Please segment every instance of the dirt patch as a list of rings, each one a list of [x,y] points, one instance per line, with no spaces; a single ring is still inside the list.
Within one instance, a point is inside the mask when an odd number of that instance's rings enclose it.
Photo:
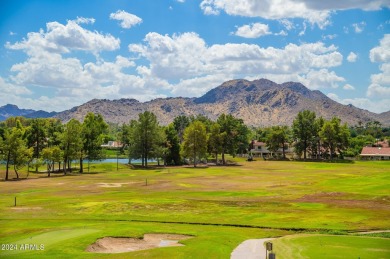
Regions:
[[[347,197],[345,193],[335,192],[328,192],[330,193],[322,192],[306,195],[295,201],[302,202],[308,202],[321,203],[344,208],[359,208],[371,210],[373,209],[378,210],[390,210],[390,201],[387,197],[383,197],[375,199],[366,200],[358,199],[352,199]]]
[[[17,211],[21,211],[32,210],[40,210],[43,208],[41,207],[11,207],[10,209]]]
[[[123,187],[121,186],[129,183],[97,183],[98,187],[109,188],[116,188]]]
[[[135,251],[151,249],[161,247],[184,246],[184,245],[179,243],[180,240],[185,240],[193,237],[187,235],[169,234],[145,234],[143,239],[133,238],[126,238],[122,237],[118,238],[114,237],[106,237],[99,239],[94,243],[89,246],[86,251],[94,253],[121,253]]]

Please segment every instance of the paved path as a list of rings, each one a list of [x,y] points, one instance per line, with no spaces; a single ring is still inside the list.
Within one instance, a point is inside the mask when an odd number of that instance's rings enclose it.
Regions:
[[[273,239],[274,238],[266,238],[264,239],[250,239],[243,242],[238,246],[235,248],[231,254],[231,259],[265,259],[266,257],[266,249],[264,243]]]

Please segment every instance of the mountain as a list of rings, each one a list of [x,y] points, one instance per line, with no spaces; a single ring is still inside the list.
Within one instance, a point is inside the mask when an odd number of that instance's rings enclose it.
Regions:
[[[1,106],[0,109],[0,121],[6,120],[8,117],[21,116],[28,118],[46,118],[55,116],[58,113],[54,112],[50,112],[43,111],[41,110],[37,111],[30,109],[20,109],[18,106],[10,104],[6,104],[8,105]]]
[[[378,120],[384,125],[390,125],[390,111],[378,114],[349,105],[343,105],[332,100],[318,90],[310,90],[300,83],[292,82],[278,84],[266,79],[262,79],[251,81],[241,79],[228,81],[210,91],[198,98],[161,98],[143,103],[133,99],[107,100],[94,99],[82,105],[60,113],[55,116],[65,122],[73,118],[80,120],[89,112],[99,113],[103,115],[106,121],[117,123],[127,123],[132,119],[138,119],[138,114],[147,110],[155,113],[161,124],[165,125],[172,122],[174,118],[180,115],[193,115],[202,114],[214,120],[222,113],[233,115],[244,120],[247,125],[260,126],[267,126],[281,124],[290,125],[298,112],[307,109],[313,111],[319,116],[329,119],[335,116],[339,117],[342,121],[354,126],[360,121],[364,123],[373,120]]]

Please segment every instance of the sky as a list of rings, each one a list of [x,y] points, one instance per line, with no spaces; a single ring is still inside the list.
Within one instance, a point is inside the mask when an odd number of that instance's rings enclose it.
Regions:
[[[300,82],[310,89],[321,91],[333,100],[378,113],[390,110],[390,0],[229,0],[23,0],[0,0],[0,106],[11,103],[26,109],[53,111],[62,111],[84,103],[92,99],[109,99],[132,98],[142,101],[168,97],[198,97],[228,80],[237,79],[251,80],[265,78],[280,83],[291,81]]]

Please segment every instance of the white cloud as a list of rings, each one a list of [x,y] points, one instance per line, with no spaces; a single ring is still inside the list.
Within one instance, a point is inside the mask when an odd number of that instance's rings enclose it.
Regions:
[[[358,57],[358,55],[353,52],[350,52],[347,58],[347,61],[353,63],[354,61],[355,63]]]
[[[370,58],[371,62],[390,62],[390,34],[385,34],[383,38],[383,39],[380,40],[380,45],[370,50]]]
[[[369,97],[373,97],[390,98],[390,87],[383,86],[376,84],[371,84],[368,88],[367,92],[367,96]],[[389,106],[390,108],[390,104],[389,102]]]
[[[346,90],[355,90],[355,87],[351,86],[353,85],[347,84],[343,86],[343,89]]]
[[[17,85],[10,83],[6,80],[4,78],[0,77],[0,91],[5,97],[9,98],[9,96],[10,94],[15,95],[29,95],[33,93],[30,90],[23,86]],[[8,104],[10,101],[10,99],[8,99],[7,102]],[[7,103],[5,102],[0,102],[1,103]]]
[[[377,98],[390,98],[390,34],[385,34],[383,38],[380,41],[380,45],[370,50],[370,58],[371,62],[375,62],[382,63],[379,67],[381,73],[371,75],[371,83],[367,90],[367,96]]]
[[[278,23],[281,23],[286,29],[287,30],[289,31],[295,28],[294,24],[292,23],[294,22],[292,22],[287,19],[282,19],[278,21],[280,22]]]
[[[375,101],[371,100],[367,98],[348,98],[344,99],[340,98],[337,94],[331,93],[330,92],[327,96],[335,101],[345,105],[351,104],[355,106],[356,107],[374,112],[379,113],[389,111],[390,107],[389,108],[390,99],[375,100]]]
[[[329,68],[341,65],[343,57],[334,45],[326,46],[320,42],[300,45],[290,44],[280,49],[271,47],[263,48],[254,44],[217,44],[208,46],[204,40],[195,33],[186,33],[172,36],[155,33],[148,33],[144,40],[145,44],[132,44],[128,46],[130,51],[149,61],[148,67],[143,66],[139,69],[148,76],[167,81],[173,81],[181,78],[181,82],[171,85],[172,93],[188,96],[199,96],[206,90],[232,78],[257,78],[264,77],[272,79],[285,78],[298,79],[294,81],[306,82],[308,87],[312,87],[316,89],[326,87],[338,87],[338,83],[343,82],[344,78],[338,76],[332,71],[328,71]]]
[[[327,39],[332,40],[336,38],[337,36],[337,34],[332,34],[328,35],[324,35],[323,34],[322,39],[326,40]]]
[[[365,22],[359,22],[361,23],[356,23],[352,24],[352,26],[354,29],[355,33],[359,33],[363,32],[364,28],[365,28],[366,24]]]
[[[89,31],[79,26],[79,23],[92,23],[90,19],[84,20],[78,17],[77,21],[69,21],[65,26],[55,22],[47,24],[47,33],[42,30],[38,33],[32,32],[27,35],[27,39],[14,44],[8,43],[5,47],[15,50],[24,50],[27,54],[28,58],[22,62],[13,65],[10,70],[14,74],[7,79],[0,79],[0,92],[7,93],[16,105],[23,104],[22,95],[31,94],[30,87],[47,89],[51,91],[44,90],[41,92],[49,92],[48,96],[26,99],[24,104],[30,107],[52,107],[56,110],[63,110],[87,101],[93,98],[136,98],[143,101],[162,96],[155,87],[158,81],[146,76],[126,73],[125,71],[136,66],[134,60],[121,56],[117,56],[114,61],[106,61],[98,57],[96,62],[84,62],[72,55],[75,50],[83,50],[94,53],[104,50],[113,50],[119,48],[119,40],[111,36]]]
[[[333,71],[329,71],[326,69],[321,69],[319,70],[312,70],[308,73],[306,75],[305,79],[299,81],[303,81],[305,86],[306,85],[311,89],[334,88],[335,88],[339,87],[339,83],[343,82],[346,80],[344,78],[339,76]]]
[[[276,20],[294,18],[302,18],[308,20],[311,24],[316,24],[323,29],[329,22],[327,21],[329,14],[329,10],[316,10],[308,8],[304,2],[291,0],[281,1],[253,0],[203,0],[200,5],[200,6],[204,13],[208,15],[213,14],[219,14],[221,10],[225,11],[228,15],[236,15],[250,17],[259,17]]]
[[[288,34],[286,31],[282,30],[278,33],[276,33],[273,35],[280,36],[287,36]]]
[[[81,24],[93,24],[95,23],[95,19],[93,18],[77,17],[77,19],[72,21],[76,22],[74,23]]]
[[[175,0],[180,3],[184,3],[186,1],[184,0]]]
[[[390,7],[389,1],[385,0],[361,0],[357,1],[351,0],[346,1],[334,0],[323,1],[313,0],[288,0],[280,1],[258,0],[203,0],[200,5],[200,7],[206,15],[218,15],[222,10],[228,14],[233,15],[251,17],[260,17],[268,19],[280,20],[294,18],[301,18],[306,20],[312,24],[316,24],[322,29],[330,24],[329,18],[333,11],[340,10],[356,9],[371,10],[377,10],[383,7]]]
[[[236,32],[232,33],[234,35],[246,38],[259,38],[259,37],[271,34],[271,33],[269,30],[269,26],[266,24],[256,23],[255,23],[248,25],[244,25],[240,27],[238,27]]]
[[[177,78],[185,79],[214,73],[219,74],[222,72],[228,74],[247,74],[271,72],[272,73],[307,73],[313,68],[327,68],[341,65],[342,61],[342,56],[334,45],[326,46],[322,43],[303,44],[301,45],[289,44],[283,49],[279,49],[271,47],[267,48],[263,48],[254,44],[232,44],[228,43],[223,45],[217,44],[211,46],[207,46],[204,40],[194,33],[186,33],[179,35],[168,36],[155,33],[148,33],[144,40],[146,44],[133,44],[129,45],[129,51],[137,53],[149,60],[152,74],[166,79]]]
[[[83,18],[77,18],[76,21],[69,20],[66,25],[61,24],[57,22],[50,22],[45,25],[47,30],[45,33],[42,29],[38,32],[31,32],[27,34],[27,39],[23,39],[21,42],[17,42],[14,44],[7,42],[6,47],[15,50],[24,50],[31,56],[39,56],[42,52],[63,53],[68,53],[74,50],[81,50],[91,52],[96,54],[102,51],[112,51],[118,49],[120,45],[120,40],[108,34],[107,35],[103,35],[95,31],[95,32],[90,31],[83,28],[78,24]]]
[[[304,21],[303,26],[303,28],[301,32],[299,32],[299,36],[301,36],[305,35],[307,27],[306,23]]]
[[[139,17],[133,14],[128,13],[123,10],[119,10],[115,13],[111,13],[110,15],[110,19],[121,21],[120,26],[123,28],[128,29],[138,24],[142,23],[142,19]]]

